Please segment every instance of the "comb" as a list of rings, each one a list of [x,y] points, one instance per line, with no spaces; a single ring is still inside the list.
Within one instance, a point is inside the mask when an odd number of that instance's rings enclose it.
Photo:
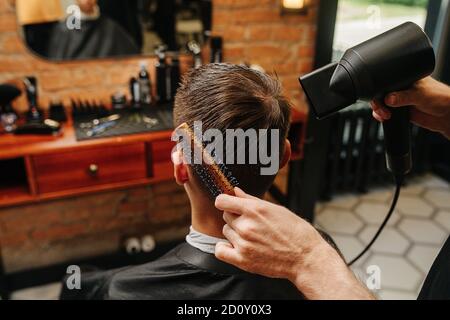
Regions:
[[[197,138],[195,134],[186,122],[185,123],[178,127],[178,130],[182,130],[190,138],[192,146],[202,151],[202,164],[193,164],[191,165],[194,171],[214,199],[222,194],[235,195],[234,190],[239,184],[237,180],[225,164],[220,164],[216,163],[213,157],[206,151],[204,146]]]

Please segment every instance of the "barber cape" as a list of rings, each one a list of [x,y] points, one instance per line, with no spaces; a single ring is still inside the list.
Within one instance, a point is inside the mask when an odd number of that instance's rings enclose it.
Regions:
[[[53,29],[48,49],[48,57],[55,60],[80,59],[105,58],[109,57],[140,54],[140,50],[130,35],[118,24],[113,20],[105,16],[100,16],[95,19],[83,19],[79,30],[74,26],[69,29],[67,21],[60,22]]]
[[[304,299],[296,287],[286,280],[272,279],[245,272],[219,260],[214,255],[198,250],[187,243],[183,243],[162,257],[155,261],[143,265],[102,272],[96,272],[82,275],[81,290],[68,290],[65,285],[60,299],[95,300],[191,300],[197,299],[210,300],[275,300],[279,299],[290,300]]]

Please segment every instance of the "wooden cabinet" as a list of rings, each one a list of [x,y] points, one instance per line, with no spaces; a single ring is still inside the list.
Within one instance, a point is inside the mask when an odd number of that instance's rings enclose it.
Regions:
[[[32,161],[35,173],[38,193],[42,194],[64,190],[76,189],[121,182],[134,181],[147,178],[147,165],[144,142],[110,147],[101,147],[77,151],[64,152],[33,156]]]
[[[168,142],[164,140],[159,141],[155,141],[149,144],[147,148],[150,159],[151,165],[151,175],[156,179],[160,179],[166,176],[173,176],[173,164],[171,159],[171,155],[172,151],[175,146],[175,142]]]
[[[0,207],[24,204],[84,194],[148,185],[173,179],[173,171],[170,153],[174,144],[171,140],[171,131],[154,132],[77,142],[71,123],[64,126],[63,135],[57,137],[28,135],[24,136],[4,135],[0,136]]]

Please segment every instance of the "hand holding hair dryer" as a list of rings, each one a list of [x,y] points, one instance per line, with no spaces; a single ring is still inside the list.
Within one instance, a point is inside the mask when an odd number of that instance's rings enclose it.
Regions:
[[[406,89],[419,80],[433,73],[435,66],[435,54],[430,40],[421,28],[412,22],[408,22],[347,50],[339,62],[330,64],[300,78],[300,82],[308,98],[312,110],[318,119],[322,119],[335,113],[353,104],[358,100],[368,100],[376,99],[384,104],[384,98],[388,93]],[[383,123],[385,142],[387,166],[397,180],[401,180],[412,169],[410,123],[409,107],[391,108],[393,118]]]

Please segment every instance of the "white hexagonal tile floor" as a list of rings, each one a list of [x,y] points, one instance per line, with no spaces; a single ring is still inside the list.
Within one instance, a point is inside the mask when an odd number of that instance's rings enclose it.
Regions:
[[[428,273],[441,248],[440,246],[420,245],[414,245],[408,253],[407,257],[412,263],[414,265],[420,269],[424,273]]]
[[[404,233],[408,238],[416,243],[427,244],[433,244],[438,245],[442,243],[446,240],[448,236],[447,232],[446,232],[431,220],[414,219],[406,218],[400,222],[398,227],[400,231]]]
[[[355,237],[354,236],[340,235],[335,234],[334,236],[333,234],[333,239],[343,255],[345,257],[346,261],[349,261],[354,258],[364,249],[364,244]]]
[[[390,256],[378,254],[375,254],[367,260],[365,264],[366,267],[371,266],[379,266],[381,273],[381,289],[391,289],[398,290],[417,291],[422,281],[422,274],[405,259],[401,256]]]
[[[444,211],[442,210],[438,212],[434,218],[435,221],[440,225],[450,232],[450,211]]]
[[[411,244],[411,242],[401,234],[397,230],[393,228],[388,227],[383,230],[376,242],[372,245],[372,251],[379,253],[397,254],[401,255],[404,254]],[[359,238],[366,246],[372,239],[379,228],[378,226],[368,226],[360,233]]]
[[[356,205],[355,211],[358,216],[367,224],[380,225],[385,218],[388,211],[389,211],[390,205],[382,203],[378,203],[364,200],[363,199],[357,207]],[[388,223],[389,226],[396,224],[400,217],[396,210]]]
[[[416,196],[408,195],[402,195],[399,200],[397,206],[397,211],[403,215],[417,217],[429,218],[433,214],[434,208],[425,201],[420,198]]]
[[[367,279],[366,267],[370,265],[378,265],[381,269],[381,290],[374,291],[375,295],[381,299],[390,300],[407,300],[416,299],[422,284],[434,260],[450,233],[450,191],[449,184],[440,178],[429,174],[412,179],[402,191],[398,206],[387,227],[374,245],[352,269],[363,282]],[[388,186],[360,196],[351,195],[337,196],[331,202],[324,202],[320,204],[321,211],[316,214],[316,222],[333,237],[347,260],[353,259],[371,239],[378,229],[388,211],[394,188]]]
[[[358,217],[353,214],[349,211],[332,208],[327,208],[320,213],[317,217],[316,222],[320,226],[325,230],[336,233],[353,235],[357,234],[359,230],[363,227],[363,224]]]
[[[371,192],[361,196],[361,199],[374,201],[383,203],[386,202],[391,199],[392,195],[392,191],[385,188],[380,188],[372,190],[371,191]]]
[[[420,178],[421,180],[422,178],[421,184],[426,187],[429,188],[449,188],[450,186],[450,184],[441,178],[437,176],[431,175],[433,174],[427,174]]]
[[[430,190],[426,192],[425,197],[432,204],[438,208],[446,209],[450,209],[450,189],[436,189],[434,190]]]
[[[425,189],[425,187],[421,185],[420,184],[418,181],[408,184],[402,188],[402,194],[404,195],[408,195],[417,196],[423,193]]]
[[[340,197],[335,199],[334,201],[330,202],[330,206],[334,207],[335,208],[347,210],[352,209],[355,205],[359,203],[359,198],[355,195],[345,195],[344,196],[340,196]]]
[[[379,299],[384,300],[416,300],[417,298],[417,294],[410,291],[391,290],[385,289],[387,290],[380,290],[380,291],[377,295]]]

